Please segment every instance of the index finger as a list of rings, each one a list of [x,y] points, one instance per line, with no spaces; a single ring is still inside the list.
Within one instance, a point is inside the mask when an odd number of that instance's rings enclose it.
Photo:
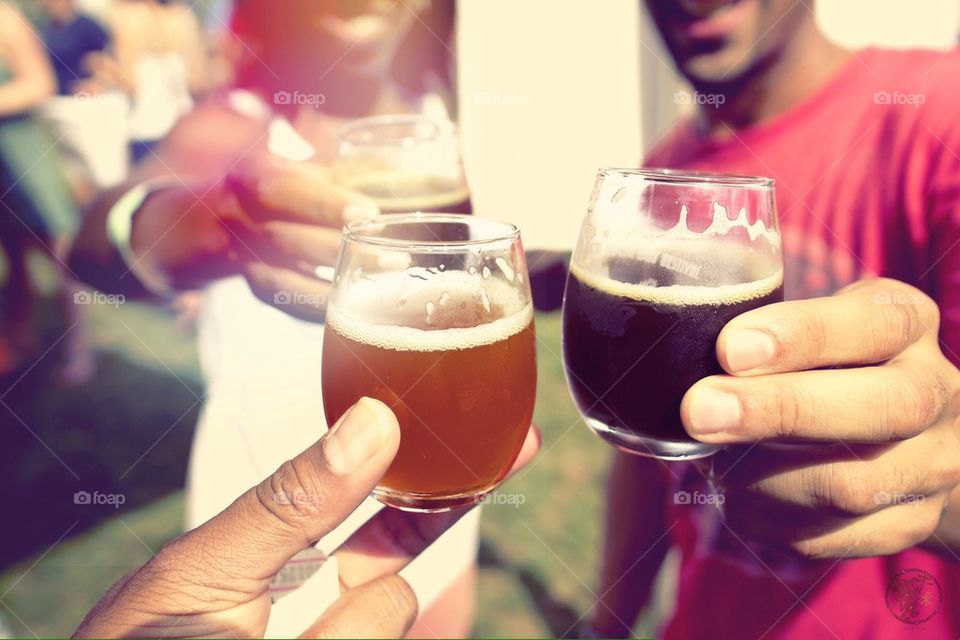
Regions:
[[[841,365],[861,365],[885,362],[928,333],[936,335],[939,319],[936,303],[917,289],[891,279],[878,279],[854,284],[829,297],[777,303],[749,311],[731,320],[719,334],[716,351],[718,359],[724,370],[733,375],[743,376],[806,370]]]
[[[273,219],[315,224],[338,229],[351,221],[365,219],[379,214],[379,209],[373,199],[333,181],[330,171],[325,167],[314,162],[289,160],[272,156],[256,164],[254,173],[241,174],[228,176],[227,183],[238,199],[242,207],[257,223]]]

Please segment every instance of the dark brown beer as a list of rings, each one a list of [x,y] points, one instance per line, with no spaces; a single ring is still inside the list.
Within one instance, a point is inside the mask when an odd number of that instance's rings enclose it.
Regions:
[[[439,302],[423,320],[422,305],[410,300],[409,307],[419,309],[420,322],[410,322],[412,315],[395,325],[375,324],[381,320],[398,314],[389,292],[383,296],[390,309],[368,309],[362,320],[340,315],[333,306],[328,314],[323,353],[323,401],[328,424],[332,424],[362,396],[380,399],[395,412],[401,428],[401,443],[397,456],[374,493],[384,502],[405,508],[437,510],[471,503],[502,480],[518,455],[532,418],[536,381],[535,341],[532,310],[529,304],[503,318],[495,303],[483,305],[474,295],[459,295],[453,287],[444,290]]]
[[[563,351],[568,380],[575,401],[591,428],[614,444],[641,451],[644,441],[694,443],[682,427],[679,410],[683,395],[698,379],[722,372],[715,354],[715,341],[727,321],[748,310],[782,300],[782,272],[750,275],[750,254],[727,251],[719,257],[730,263],[727,269],[713,270],[743,284],[724,284],[697,281],[700,276],[696,263],[662,252],[649,261],[614,258],[607,263],[608,277],[598,277],[573,264],[568,278],[564,304]]]

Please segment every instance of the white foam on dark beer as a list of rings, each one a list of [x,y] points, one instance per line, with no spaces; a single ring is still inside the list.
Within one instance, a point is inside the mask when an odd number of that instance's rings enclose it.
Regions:
[[[408,273],[395,273],[351,285],[340,300],[332,302],[327,311],[326,321],[328,328],[353,341],[394,351],[447,351],[468,349],[503,341],[525,329],[533,319],[533,308],[516,289],[504,282],[458,271],[432,274],[429,281],[410,282]],[[431,313],[444,313],[443,307],[450,304],[452,308],[464,301],[474,316],[481,307],[496,318],[475,326],[427,329],[374,322],[369,318],[420,314],[423,321]],[[400,299],[405,299],[404,314],[391,312]],[[448,317],[455,317],[455,312],[448,312]]]
[[[783,283],[783,271],[780,269],[766,277],[751,282],[713,286],[680,285],[654,286],[621,282],[611,278],[594,274],[582,268],[575,261],[570,268],[571,273],[582,283],[611,295],[654,304],[676,306],[713,305],[724,305],[740,303],[767,295]]]

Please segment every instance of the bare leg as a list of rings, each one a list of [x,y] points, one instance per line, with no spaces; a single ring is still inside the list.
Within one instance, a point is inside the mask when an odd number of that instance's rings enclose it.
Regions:
[[[57,299],[62,315],[65,320],[65,329],[70,329],[64,340],[65,350],[63,362],[57,374],[58,381],[65,386],[78,386],[88,381],[96,373],[96,361],[94,351],[90,344],[80,308],[76,302],[76,294],[82,291],[82,285],[66,272],[63,266],[65,257],[55,263],[59,277]],[[66,256],[67,239],[62,239],[57,242],[55,251],[58,256]]]
[[[21,234],[0,234],[0,241],[6,254],[8,270],[6,282],[0,297],[3,313],[3,326],[0,337],[4,344],[0,346],[0,375],[14,371],[20,364],[24,356],[39,346],[39,337],[30,322],[33,310],[34,296],[28,274],[26,261],[29,244]]]

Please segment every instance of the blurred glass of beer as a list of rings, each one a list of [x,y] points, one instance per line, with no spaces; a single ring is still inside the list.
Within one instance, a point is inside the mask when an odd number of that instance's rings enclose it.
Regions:
[[[689,388],[702,377],[722,373],[716,354],[716,340],[725,324],[741,313],[783,299],[783,269],[772,179],[713,175],[662,170],[605,169],[600,172],[572,259],[563,304],[563,347],[565,368],[571,393],[590,429],[625,452],[667,459],[689,459],[708,456],[719,448],[693,440],[683,429],[680,414],[681,400]]]
[[[383,213],[428,212],[471,213],[470,195],[463,169],[456,127],[451,121],[420,115],[389,115],[354,120],[340,128],[338,156],[335,167],[335,178],[341,184],[373,198]]]
[[[518,230],[511,225],[453,214],[393,214],[347,225],[331,292],[323,350],[322,377],[324,408],[328,424],[333,424],[362,395],[382,400],[394,411],[401,427],[399,453],[373,494],[385,504],[412,511],[441,511],[475,503],[503,479],[519,453],[532,419],[536,382],[535,338],[529,282]],[[460,238],[454,241],[436,239],[437,228],[441,236]]]

